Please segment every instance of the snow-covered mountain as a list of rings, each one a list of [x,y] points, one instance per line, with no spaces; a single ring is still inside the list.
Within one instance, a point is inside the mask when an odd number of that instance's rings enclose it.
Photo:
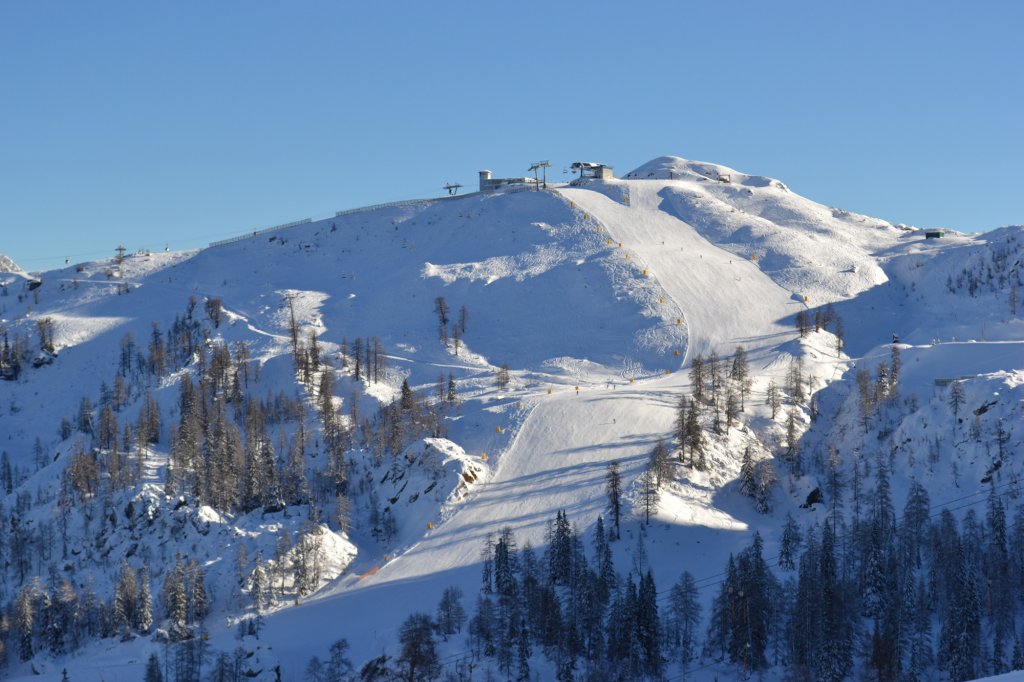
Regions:
[[[18,273],[22,272],[19,266],[9,257],[1,253],[0,254],[0,273]]]
[[[611,553],[622,579],[654,573],[660,609],[669,611],[670,588],[684,571],[696,578],[695,593],[704,613],[694,657],[667,655],[663,675],[742,676],[749,664],[709,645],[708,619],[728,561],[760,534],[766,557],[781,553],[787,517],[818,536],[839,517],[856,532],[861,502],[884,473],[897,511],[920,483],[934,505],[967,509],[997,494],[1011,515],[1018,506],[1024,396],[1024,324],[1017,299],[1023,276],[1024,227],[1009,227],[976,236],[915,229],[816,204],[774,180],[707,163],[662,156],[619,178],[532,191],[479,193],[349,213],[190,252],[139,253],[1,281],[0,434],[0,604],[9,604],[2,677],[81,680],[140,679],[152,653],[167,674],[199,643],[211,653],[202,678],[228,658],[259,679],[302,679],[312,655],[327,660],[331,644],[344,637],[356,668],[385,653],[398,666],[405,618],[415,611],[433,615],[446,588],[459,587],[472,613],[488,548],[504,535],[540,554],[552,543],[551,524],[562,511],[589,545],[600,515],[609,526],[608,475],[613,462],[620,472],[625,515]],[[442,667],[457,676],[469,663],[503,676],[501,661],[464,628],[438,643]],[[677,439],[680,398],[696,396],[704,466]],[[563,658],[524,634],[534,678],[552,679]],[[145,565],[153,595],[152,625],[141,621],[142,599],[123,596]],[[728,360],[702,403],[693,368]],[[652,495],[649,460],[660,439],[671,455]],[[855,629],[863,650],[870,647],[872,618],[862,613]],[[790,654],[776,653],[767,674],[794,669]],[[779,579],[795,589],[797,569],[775,562]],[[845,673],[867,671],[872,657],[858,653]],[[1013,629],[984,635],[1012,645],[1019,618]],[[1024,514],[1009,543],[1024,550]],[[580,653],[577,678],[594,673]],[[936,677],[944,661],[921,668]]]

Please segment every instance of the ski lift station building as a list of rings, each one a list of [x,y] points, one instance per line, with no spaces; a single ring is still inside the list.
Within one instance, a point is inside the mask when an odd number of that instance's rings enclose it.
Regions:
[[[489,192],[512,187],[523,187],[535,184],[535,178],[493,178],[491,170],[479,170],[479,192]]]
[[[580,174],[580,178],[605,180],[614,178],[612,166],[600,163],[588,162],[574,162],[571,167],[573,171],[578,171]]]

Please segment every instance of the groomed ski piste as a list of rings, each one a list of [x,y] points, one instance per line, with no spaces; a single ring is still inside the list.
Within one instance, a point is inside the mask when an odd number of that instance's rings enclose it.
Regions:
[[[886,356],[894,334],[905,351],[902,391],[935,401],[935,379],[971,376],[970,401],[1000,391],[998,414],[1019,421],[1024,380],[1024,322],[1009,318],[998,296],[948,303],[938,290],[987,238],[947,232],[940,240],[926,240],[923,232],[821,205],[792,193],[782,182],[707,163],[662,156],[619,179],[527,192],[485,194],[340,216],[200,251],[131,254],[118,266],[109,260],[41,274],[40,300],[3,298],[8,327],[27,330],[47,316],[56,323],[56,357],[18,382],[0,382],[3,411],[0,428],[13,461],[30,461],[37,434],[55,460],[23,485],[29,491],[48,484],[67,457],[54,435],[61,417],[74,414],[82,391],[95,391],[117,365],[118,341],[127,332],[145,340],[155,319],[165,328],[191,297],[222,299],[225,317],[214,338],[250,343],[266,384],[296,391],[288,328],[293,313],[304,335],[316,331],[325,355],[338,354],[343,339],[378,336],[388,357],[384,381],[370,384],[340,373],[335,401],[343,412],[356,400],[364,414],[393,399],[403,378],[427,395],[440,375],[454,375],[462,404],[447,420],[448,438],[416,442],[406,451],[410,462],[427,449],[439,454],[450,482],[441,494],[409,496],[430,480],[412,467],[391,508],[398,530],[387,547],[356,526],[329,546],[332,571],[317,592],[266,613],[259,641],[269,669],[278,664],[285,680],[299,679],[311,655],[324,656],[333,641],[346,638],[355,665],[396,648],[400,621],[415,610],[432,614],[445,587],[459,585],[473,609],[485,539],[510,526],[519,545],[544,546],[546,525],[563,509],[587,540],[599,515],[607,514],[606,473],[609,463],[620,463],[627,500],[637,501],[637,479],[659,438],[671,446],[678,399],[689,391],[688,364],[697,354],[727,357],[741,344],[750,356],[753,385],[741,426],[713,445],[705,473],[678,465],[649,526],[633,504],[613,549],[620,572],[650,568],[665,589],[686,569],[697,578],[706,612],[728,557],[746,547],[757,530],[773,556],[786,513],[805,521],[816,512],[798,507],[815,483],[805,476],[776,491],[774,511],[762,515],[736,489],[740,453],[748,445],[759,459],[771,457],[783,427],[764,403],[768,381],[783,384],[792,358],[801,357],[823,407],[832,406],[839,424],[852,394],[852,368]],[[74,680],[138,680],[148,655],[163,648],[149,638],[95,641],[69,657],[41,657],[8,669],[11,679],[58,680],[66,667]],[[214,533],[193,540],[213,582],[227,591],[237,542],[271,553],[274,531],[288,519],[226,518],[208,510]],[[962,462],[955,481],[938,466],[910,465],[893,474],[897,505],[909,480],[926,479],[935,503],[980,488],[987,461]],[[826,330],[798,337],[794,316],[831,303],[845,320],[845,348]],[[435,298],[470,314],[459,349],[438,340]],[[232,651],[238,614],[219,603],[207,624],[210,648]],[[154,392],[168,422],[175,420],[176,382],[172,378]],[[465,634],[440,643],[441,660],[449,664],[469,654]],[[166,444],[150,453],[151,496],[158,498]],[[728,664],[697,665],[689,679],[729,678]],[[509,386],[496,388],[493,376],[503,362],[511,369]],[[922,437],[929,426],[904,424],[909,439]],[[92,576],[109,585],[116,563]],[[468,470],[474,474],[468,486],[451,483]],[[1011,476],[1022,464],[1013,461],[999,475]],[[844,437],[851,448],[859,436],[851,427]]]

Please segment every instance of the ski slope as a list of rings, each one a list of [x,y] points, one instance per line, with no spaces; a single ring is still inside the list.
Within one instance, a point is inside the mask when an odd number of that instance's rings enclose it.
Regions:
[[[711,243],[690,226],[662,209],[661,182],[630,182],[627,204],[614,201],[604,194],[586,189],[561,189],[562,194],[599,219],[611,239],[622,244],[623,255],[632,253],[667,293],[673,308],[680,311],[689,333],[684,361],[698,354],[706,355],[713,351],[723,355],[730,353],[738,345],[743,345],[755,355],[792,337],[792,325],[786,323],[803,305],[761,271],[753,260],[739,258]],[[673,323],[669,314],[666,324]]]

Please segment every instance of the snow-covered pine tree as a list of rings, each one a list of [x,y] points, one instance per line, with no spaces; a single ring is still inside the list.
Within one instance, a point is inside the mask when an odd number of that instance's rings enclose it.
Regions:
[[[112,611],[115,626],[126,638],[137,621],[138,591],[138,577],[135,570],[123,559],[115,583]]]
[[[147,565],[144,563],[140,569],[138,578],[139,584],[139,595],[134,626],[139,633],[143,634],[147,634],[152,626],[153,622],[153,604],[150,583],[150,577]]]
[[[799,526],[796,522],[791,513],[787,512],[786,518],[783,529],[780,545],[778,564],[781,569],[790,571],[795,569],[795,561],[801,545],[801,534]]]

